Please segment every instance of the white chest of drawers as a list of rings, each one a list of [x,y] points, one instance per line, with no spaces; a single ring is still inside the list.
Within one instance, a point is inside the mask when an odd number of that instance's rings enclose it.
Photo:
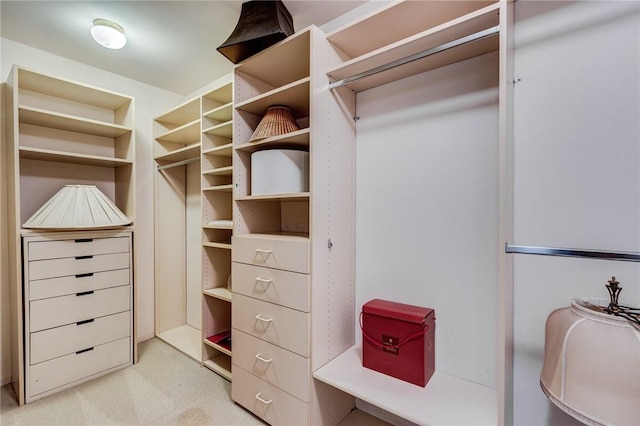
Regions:
[[[234,236],[232,255],[233,298],[232,313],[234,355],[232,369],[233,380],[232,389],[233,399],[270,424],[309,424],[310,384],[310,298],[309,239],[303,237],[255,234]]]
[[[132,264],[133,258],[132,231],[83,231],[29,234],[23,236],[25,361],[25,401],[29,402],[127,366],[133,364],[133,281]]]

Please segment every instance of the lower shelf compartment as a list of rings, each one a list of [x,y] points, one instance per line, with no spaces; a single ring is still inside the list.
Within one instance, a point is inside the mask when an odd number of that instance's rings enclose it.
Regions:
[[[498,424],[497,390],[436,371],[426,386],[423,388],[363,367],[360,346],[354,346],[349,349],[313,373],[314,378],[339,389],[359,399],[397,416],[418,424],[479,425],[479,424]]]
[[[231,357],[225,354],[219,352],[214,355],[210,353],[211,357],[203,361],[203,365],[221,376],[226,379],[230,381],[232,380],[231,367]]]
[[[198,362],[201,362],[201,331],[188,325],[183,325],[157,334],[157,337],[164,341]]]

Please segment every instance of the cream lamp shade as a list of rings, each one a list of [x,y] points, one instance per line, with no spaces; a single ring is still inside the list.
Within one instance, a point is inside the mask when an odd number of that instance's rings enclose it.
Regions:
[[[551,313],[547,320],[545,334],[544,362],[540,378],[541,389],[555,405],[576,419],[588,425],[640,425],[640,328],[631,321],[604,311],[609,304],[609,300],[579,298],[572,300],[570,306]]]
[[[97,229],[113,228],[128,225],[132,222],[115,204],[94,185],[65,185],[23,224],[23,228],[34,229],[54,229],[58,230]]]

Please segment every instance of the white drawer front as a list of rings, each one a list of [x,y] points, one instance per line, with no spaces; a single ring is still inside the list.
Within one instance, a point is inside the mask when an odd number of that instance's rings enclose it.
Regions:
[[[127,285],[97,291],[45,299],[30,302],[29,317],[30,321],[28,333],[78,322],[130,310],[131,300],[131,287]]]
[[[126,285],[130,284],[131,279],[130,268],[103,272],[81,274],[62,277],[31,281],[29,283],[29,300],[34,300],[78,293],[88,291]]]
[[[250,234],[244,235],[234,236],[232,240],[232,261],[303,273],[310,273],[309,248],[309,239],[301,237],[269,235],[261,234]]]
[[[130,253],[115,253],[117,254],[95,255],[84,255],[76,257],[34,261],[29,261],[29,281],[34,280],[90,273],[128,268],[130,267]]]
[[[28,261],[80,256],[128,252],[130,251],[130,238],[126,236],[121,237],[101,238],[83,238],[63,240],[45,241],[32,241],[28,242]]]
[[[307,274],[285,271],[233,262],[232,267],[233,291],[248,296],[285,306],[302,311],[309,312],[310,305],[309,296],[309,288],[310,276]]]
[[[131,362],[131,355],[132,351],[129,337],[95,347],[91,350],[79,353],[74,353],[32,366],[28,369],[29,373],[28,385],[29,383],[28,396],[32,397],[55,388],[86,378],[112,368]]]
[[[65,326],[50,329],[30,334],[30,364],[32,365],[58,357],[127,337],[131,335],[131,312],[123,312],[118,314],[93,319]]]
[[[309,333],[310,325],[309,314],[288,308],[240,295],[234,294],[232,309],[232,323],[234,327],[244,332],[294,352],[305,357],[309,357]]]
[[[252,375],[241,368],[235,366],[232,370],[233,381],[232,386],[232,399],[250,411],[270,424],[282,426],[293,426],[308,425],[310,414],[309,405],[301,401],[282,390]]]
[[[310,364],[310,359],[299,355],[249,335],[239,330],[233,330],[233,355],[232,360],[234,365],[241,367],[245,370],[291,394],[304,402],[310,402],[310,379],[311,375]]]

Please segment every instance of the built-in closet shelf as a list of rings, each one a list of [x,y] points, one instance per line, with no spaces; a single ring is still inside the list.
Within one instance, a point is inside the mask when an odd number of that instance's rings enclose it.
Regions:
[[[52,161],[62,163],[78,164],[85,165],[105,167],[112,167],[129,166],[134,163],[129,160],[116,158],[72,153],[67,152],[27,147],[19,147],[19,157],[22,159],[27,159],[47,161]]]
[[[212,109],[203,113],[203,116],[207,118],[216,120],[221,121],[226,121],[231,119],[233,106],[232,102],[230,102],[225,104],[218,107]]]
[[[186,355],[199,362],[201,361],[201,334],[199,330],[188,325],[184,325],[156,334],[159,338],[182,352]]]
[[[257,142],[247,143],[236,147],[236,150],[250,153],[267,148],[271,146],[277,146],[280,148],[296,148],[305,150],[309,150],[309,142],[310,128],[304,128],[299,130],[282,135],[272,137],[263,139]]]
[[[203,225],[203,229],[209,229],[228,230],[233,230],[233,225]]]
[[[203,155],[212,155],[224,157],[231,157],[232,155],[233,143],[222,145],[214,147],[207,149],[203,149],[202,152]]]
[[[310,194],[309,192],[300,192],[302,193],[282,194],[254,195],[255,196],[245,196],[235,197],[236,201],[284,201],[305,200],[309,200]]]
[[[262,116],[270,106],[278,105],[282,105],[291,109],[293,115],[296,119],[309,116],[310,95],[310,77],[306,77],[288,84],[242,102],[237,103],[235,107],[238,110],[248,112],[257,115]]]
[[[232,121],[226,121],[226,122],[203,129],[203,133],[209,134],[226,138],[231,138],[233,133],[233,125]]]
[[[231,358],[228,356],[223,356],[221,355],[216,357],[208,359],[203,361],[203,365],[230,381],[232,380],[231,369]]]
[[[486,7],[422,32],[350,60],[336,68],[326,72],[333,82],[351,77],[424,52],[430,49],[437,50],[442,46],[495,27],[499,26],[499,4],[495,3]],[[344,84],[357,92],[369,89],[419,73],[454,63],[477,56],[498,50],[499,38],[496,32],[493,35],[462,43],[455,47],[449,48],[402,65],[396,66],[384,71]]]
[[[225,185],[221,185],[205,187],[202,188],[202,191],[214,191],[231,192],[233,189],[233,184],[227,184]]]
[[[158,162],[174,162],[192,159],[198,159],[200,151],[201,144],[197,143],[170,152],[168,153],[157,156],[154,159]]]
[[[132,132],[131,128],[111,123],[88,119],[38,108],[21,105],[19,107],[19,120],[21,124],[28,124],[61,130],[112,138],[118,137]]]
[[[207,289],[203,291],[204,294],[208,296],[223,300],[229,302],[233,301],[232,300],[232,294],[230,290],[228,288],[224,287],[219,287],[217,288]]]
[[[231,250],[232,247],[230,241],[229,243],[213,242],[206,242],[202,244],[205,247],[215,248],[220,249]]]
[[[232,175],[233,171],[233,166],[225,166],[227,167],[223,167],[207,170],[202,172],[203,175],[211,175],[228,176]]]
[[[180,143],[185,144],[200,140],[200,118],[171,130],[156,137],[155,139],[159,141],[166,142]]]
[[[417,424],[429,425],[444,424],[469,425],[483,425],[498,424],[497,411],[497,393],[495,389],[483,386],[436,371],[424,388],[380,373],[362,366],[361,351],[360,346],[353,346],[342,354],[314,372],[313,377],[373,405]]]
[[[206,339],[205,338],[204,343],[213,348],[225,354],[226,355],[231,356],[231,351],[227,348],[223,346],[213,343]]]

